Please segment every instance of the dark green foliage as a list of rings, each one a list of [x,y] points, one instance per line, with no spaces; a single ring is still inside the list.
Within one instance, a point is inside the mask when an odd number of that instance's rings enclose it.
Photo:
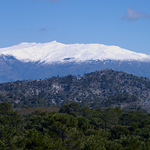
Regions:
[[[20,117],[17,111],[13,111],[11,105],[5,102],[0,104],[0,149],[3,150],[68,150],[150,150],[150,113],[145,114],[139,111],[130,111],[126,113],[119,108],[109,108],[102,110],[98,108],[92,110],[86,107],[82,108],[79,108],[79,105],[75,103],[66,104],[61,107],[59,112],[53,112],[38,110]]]
[[[132,95],[119,93],[115,96],[113,95],[114,96],[109,96],[105,99],[103,100],[104,102],[105,107],[112,106],[110,105],[116,104],[117,105],[123,103],[127,103],[134,102],[138,101],[138,98],[134,95]]]
[[[120,139],[120,137],[124,135],[127,136],[130,132],[127,127],[122,126],[118,125],[119,126],[116,126],[110,129],[110,138],[111,140],[116,139]]]
[[[13,108],[12,110],[11,105],[5,102],[0,104],[0,145],[1,149],[17,149],[17,147],[20,148],[20,142],[23,143],[20,141],[20,137],[22,136],[23,124],[23,118],[19,115],[17,111],[13,111]]]
[[[26,132],[24,136],[24,141],[25,139],[24,143],[25,141],[24,149],[43,150],[50,150],[55,149],[55,147],[52,141],[50,136],[48,134],[44,135],[40,132],[34,129],[31,129],[27,131]]]
[[[66,104],[61,107],[59,111],[59,113],[65,113],[70,114],[74,116],[78,115],[76,114],[79,113],[80,108],[78,103],[69,103],[71,104]]]
[[[13,109],[12,108],[10,104],[6,102],[4,102],[0,104],[0,113],[1,115],[5,115],[9,114],[10,111],[11,113]]]

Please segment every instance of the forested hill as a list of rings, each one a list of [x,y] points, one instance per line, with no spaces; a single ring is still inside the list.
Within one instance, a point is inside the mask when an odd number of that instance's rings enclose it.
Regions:
[[[98,71],[86,74],[82,77],[78,77],[70,75],[63,77],[54,77],[49,79],[39,80],[19,81],[7,83],[0,84],[0,101],[3,102],[3,101],[10,102],[15,108],[20,107],[32,107],[59,106],[66,103],[73,102],[78,102],[80,106],[87,106],[91,108],[99,108],[103,109],[109,107],[119,107],[125,111],[132,110],[141,110],[146,109],[149,113],[150,103],[150,79],[143,77],[138,77],[134,75],[108,69],[104,69],[106,70]]]

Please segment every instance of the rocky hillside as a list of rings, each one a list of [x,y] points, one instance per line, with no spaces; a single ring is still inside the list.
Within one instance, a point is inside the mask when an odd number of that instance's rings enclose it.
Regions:
[[[73,101],[77,102],[82,106],[87,106],[91,108],[101,108],[103,109],[107,107],[119,107],[127,111],[132,109],[141,110],[146,109],[149,113],[150,103],[150,79],[143,77],[138,77],[134,75],[108,69],[89,73],[82,76],[78,76],[78,77],[70,75],[63,77],[54,77],[49,79],[39,80],[20,81],[5,83],[0,84],[0,102],[6,101],[11,103],[15,107],[32,107],[55,106],[59,106],[65,103],[73,102]]]

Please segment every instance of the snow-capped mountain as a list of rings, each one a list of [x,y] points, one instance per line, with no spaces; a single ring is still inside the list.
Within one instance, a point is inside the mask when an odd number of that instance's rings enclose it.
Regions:
[[[69,45],[59,43],[55,41],[53,41],[53,42],[40,44],[42,43],[21,43],[21,44],[5,48],[1,48],[0,50],[0,54],[6,55],[10,55],[23,62],[35,62],[40,61],[38,62],[49,64],[57,62],[64,62],[68,61],[71,62],[73,61],[78,62],[82,62],[90,60],[101,60],[99,61],[108,60],[127,61],[131,60],[142,61],[150,61],[150,56],[145,54],[133,52],[119,47],[117,46],[108,46],[101,44],[67,44]]]
[[[105,69],[107,68],[134,74],[135,75],[142,76],[150,78],[150,56],[142,53],[138,53],[121,48],[117,46],[108,46],[101,44],[64,44],[55,41],[47,43],[23,43],[13,46],[5,48],[0,48],[0,82],[4,82],[20,80],[39,79],[49,78],[53,76],[64,76],[69,74],[76,75],[83,75],[84,73],[88,73],[93,71]]]

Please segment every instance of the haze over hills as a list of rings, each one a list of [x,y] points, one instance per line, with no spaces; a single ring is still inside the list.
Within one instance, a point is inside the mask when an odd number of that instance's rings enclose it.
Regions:
[[[150,56],[142,53],[138,53],[121,48],[117,46],[108,46],[101,44],[64,44],[55,41],[47,43],[23,43],[9,47],[5,48],[0,48],[0,64],[1,62],[0,71],[0,82],[7,82],[19,80],[40,79],[48,78],[54,76],[64,76],[69,74],[78,75],[84,75],[84,73],[88,73],[93,71],[105,69],[107,68],[134,74],[134,75],[147,77],[150,78],[150,73],[149,69],[150,63]]]

